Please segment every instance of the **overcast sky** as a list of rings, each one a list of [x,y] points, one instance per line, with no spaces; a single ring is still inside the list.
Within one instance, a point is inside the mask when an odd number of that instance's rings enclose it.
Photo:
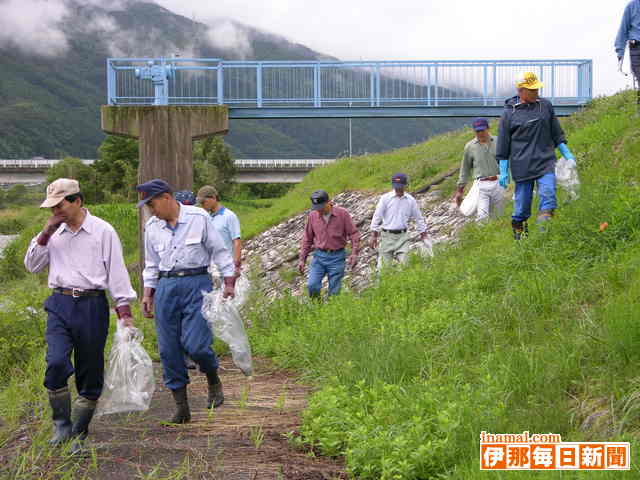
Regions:
[[[594,94],[610,94],[628,86],[631,80],[617,72],[617,63],[613,46],[624,8],[629,0],[537,0],[527,7],[527,2],[510,0],[312,0],[155,0],[160,4],[173,11],[205,23],[213,18],[223,16],[281,35],[323,53],[347,60],[515,59],[585,58],[594,60]],[[624,66],[628,72],[628,55]]]

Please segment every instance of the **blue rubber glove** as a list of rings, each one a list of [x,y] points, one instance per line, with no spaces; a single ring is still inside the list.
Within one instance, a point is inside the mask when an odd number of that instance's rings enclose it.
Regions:
[[[502,187],[506,189],[509,183],[509,173],[508,160],[500,160],[499,165],[500,171],[499,182]]]
[[[558,149],[559,149],[562,155],[568,162],[568,163],[571,168],[575,168],[576,167],[576,163],[575,158],[565,143],[562,143],[558,145]]]

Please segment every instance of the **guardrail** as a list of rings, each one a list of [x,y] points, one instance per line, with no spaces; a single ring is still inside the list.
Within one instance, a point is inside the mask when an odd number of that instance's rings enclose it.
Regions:
[[[50,167],[61,161],[60,159],[0,159],[0,169],[16,168],[23,169],[45,169]],[[81,159],[82,163],[89,165],[94,163],[95,159]]]
[[[269,108],[273,107],[304,108],[342,107],[487,106],[501,105],[505,98],[515,94],[514,81],[519,72],[534,71],[545,84],[541,94],[557,105],[581,105],[592,99],[592,61],[587,59],[525,60],[492,60],[472,61],[452,60],[430,61],[370,61],[348,62],[312,61],[225,61],[221,59],[141,58],[109,58],[107,62],[108,104],[113,105],[227,105],[233,108]]]
[[[241,169],[271,169],[275,170],[282,169],[309,169],[328,164],[333,163],[336,159],[238,159],[234,161],[236,168]],[[0,159],[0,169],[46,169],[61,161],[58,159]],[[96,160],[90,159],[83,159],[82,162],[88,165],[92,164]]]

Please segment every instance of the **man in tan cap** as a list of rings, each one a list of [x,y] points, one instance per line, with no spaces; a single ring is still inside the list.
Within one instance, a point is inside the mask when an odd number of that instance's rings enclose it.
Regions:
[[[43,304],[48,315],[45,336],[47,344],[46,369],[44,384],[48,391],[55,431],[50,443],[55,446],[74,438],[73,452],[81,448],[103,387],[104,373],[104,350],[109,327],[109,305],[104,291],[108,290],[114,301],[117,316],[127,326],[133,326],[130,304],[136,297],[124,262],[121,243],[113,227],[103,220],[91,215],[83,205],[83,197],[77,181],[63,178],[48,185],[46,198],[40,208],[51,208],[52,215],[47,221],[42,232],[33,238],[24,259],[24,264],[28,271],[35,273],[49,266],[48,284],[53,293]],[[71,398],[67,383],[69,377],[74,374],[78,395],[71,415]],[[72,365],[71,352],[74,356]]]
[[[555,114],[553,106],[549,100],[539,97],[539,90],[544,86],[533,72],[524,72],[516,80],[517,95],[506,101],[500,123],[499,134],[496,149],[496,158],[499,163],[500,175],[499,184],[506,189],[509,182],[509,169],[516,184],[512,227],[514,238],[518,240],[527,235],[527,221],[530,216],[534,184],[536,185],[540,201],[536,223],[541,224],[551,219],[557,206],[555,169],[556,163],[555,147],[559,150],[573,168],[575,168],[575,159],[566,144],[564,133]]]

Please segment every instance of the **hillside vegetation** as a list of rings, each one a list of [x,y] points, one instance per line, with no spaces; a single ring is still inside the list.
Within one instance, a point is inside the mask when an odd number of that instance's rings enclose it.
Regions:
[[[351,472],[358,477],[374,479],[477,478],[528,478],[535,475],[478,472],[479,432],[559,432],[565,441],[632,441],[632,473],[600,474],[599,478],[636,478],[639,472],[637,451],[640,399],[639,353],[640,235],[638,158],[640,153],[640,130],[630,93],[594,101],[586,111],[563,122],[572,149],[577,155],[582,180],[581,199],[561,206],[547,233],[534,230],[526,241],[512,241],[508,216],[480,228],[468,227],[457,245],[443,250],[428,264],[416,258],[405,270],[383,274],[378,285],[361,295],[343,295],[325,304],[301,304],[291,297],[253,315],[252,345],[260,353],[274,356],[281,365],[300,369],[323,385],[307,409],[301,439],[328,455],[345,455]],[[453,134],[418,147],[430,151],[431,146],[461,140]],[[590,473],[556,474],[546,473],[544,478],[582,478]],[[610,225],[602,232],[599,227],[604,221]]]
[[[571,147],[577,157],[582,181],[580,199],[567,204],[564,194],[556,217],[544,234],[533,228],[529,239],[516,243],[511,238],[509,214],[483,227],[469,226],[455,246],[444,247],[429,262],[414,257],[402,270],[385,272],[376,285],[358,296],[347,292],[327,303],[307,303],[293,297],[251,309],[253,353],[271,356],[281,366],[293,368],[318,385],[305,415],[300,435],[289,435],[292,442],[326,455],[344,456],[353,476],[368,479],[428,479],[535,478],[530,473],[487,473],[478,471],[478,440],[480,431],[499,433],[560,433],[565,441],[632,441],[632,472],[600,473],[599,478],[638,478],[638,437],[640,402],[638,303],[640,296],[640,216],[640,175],[636,167],[640,152],[640,125],[634,116],[634,96],[629,92],[594,101],[584,112],[562,121]],[[33,428],[26,433],[35,441],[25,455],[6,464],[7,472],[35,472],[57,460],[39,453],[50,426],[42,385],[44,317],[40,306],[47,293],[45,277],[25,275],[21,264],[27,240],[41,227],[41,219],[36,219],[0,262],[0,294],[10,307],[0,314],[0,361],[4,389],[0,392],[1,442],[15,434],[26,417]],[[322,187],[333,193],[348,189],[387,190],[389,176],[398,169],[407,172],[416,188],[456,166],[470,130],[440,136],[423,144],[390,153],[343,160],[313,172],[288,195],[265,208],[240,212],[245,233],[254,234],[308,207],[308,193]],[[128,265],[135,265],[136,223],[132,206],[98,206],[91,211],[112,222],[122,236]],[[156,356],[153,324],[137,315],[147,348]],[[586,478],[590,473],[546,473],[545,478]],[[445,193],[452,188],[454,177],[443,184]]]

